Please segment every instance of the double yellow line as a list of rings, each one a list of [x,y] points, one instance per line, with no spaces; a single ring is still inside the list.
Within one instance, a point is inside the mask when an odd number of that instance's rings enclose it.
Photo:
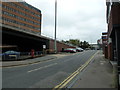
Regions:
[[[89,58],[87,62],[80,67],[73,73],[68,77],[61,83],[53,88],[52,90],[60,90],[60,89],[65,87],[70,81],[82,71],[92,60],[94,57],[98,52],[98,50],[94,55]]]

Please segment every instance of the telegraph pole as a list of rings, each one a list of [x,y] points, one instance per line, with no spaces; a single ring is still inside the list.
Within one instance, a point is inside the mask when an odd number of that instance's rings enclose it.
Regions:
[[[55,34],[54,47],[55,53],[57,53],[57,47],[56,38],[56,34],[57,22],[57,0],[55,0]]]

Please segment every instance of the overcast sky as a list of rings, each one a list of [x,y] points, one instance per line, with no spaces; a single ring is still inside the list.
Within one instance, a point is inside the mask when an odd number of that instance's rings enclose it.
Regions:
[[[99,38],[101,38],[101,33],[107,31],[106,28],[106,5],[105,0],[57,0],[58,5],[57,12],[58,10],[57,21],[57,39],[60,40],[78,39],[82,41],[87,41],[90,43],[96,43]],[[54,30],[55,32],[54,25],[54,16],[55,4],[55,0],[24,0],[28,3],[37,8],[41,10],[42,14],[42,32],[41,30],[42,35],[43,35],[54,38]]]

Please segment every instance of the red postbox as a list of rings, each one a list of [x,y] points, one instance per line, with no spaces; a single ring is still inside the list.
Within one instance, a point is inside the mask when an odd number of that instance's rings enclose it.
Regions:
[[[34,49],[32,49],[31,52],[32,59],[34,57],[34,53],[35,53]]]

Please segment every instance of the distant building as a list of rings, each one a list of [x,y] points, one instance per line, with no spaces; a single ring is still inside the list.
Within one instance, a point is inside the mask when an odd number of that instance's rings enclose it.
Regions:
[[[105,58],[108,58],[108,46],[107,48],[108,42],[108,38],[107,34],[109,33],[105,32],[102,32],[102,38],[101,36],[102,40],[102,45],[103,53],[105,54]]]
[[[23,1],[24,2],[0,2],[0,8],[2,8],[2,20],[0,20],[1,24],[2,22],[2,27],[13,28],[11,29],[15,28],[13,29],[18,30],[26,32],[30,32],[36,34],[41,34],[41,19],[42,15],[40,10],[30,5]],[[15,1],[17,0],[13,0]]]
[[[90,44],[92,50],[98,50],[99,48],[98,44]]]
[[[98,46],[101,51],[102,48],[102,39],[98,39],[97,42]]]

